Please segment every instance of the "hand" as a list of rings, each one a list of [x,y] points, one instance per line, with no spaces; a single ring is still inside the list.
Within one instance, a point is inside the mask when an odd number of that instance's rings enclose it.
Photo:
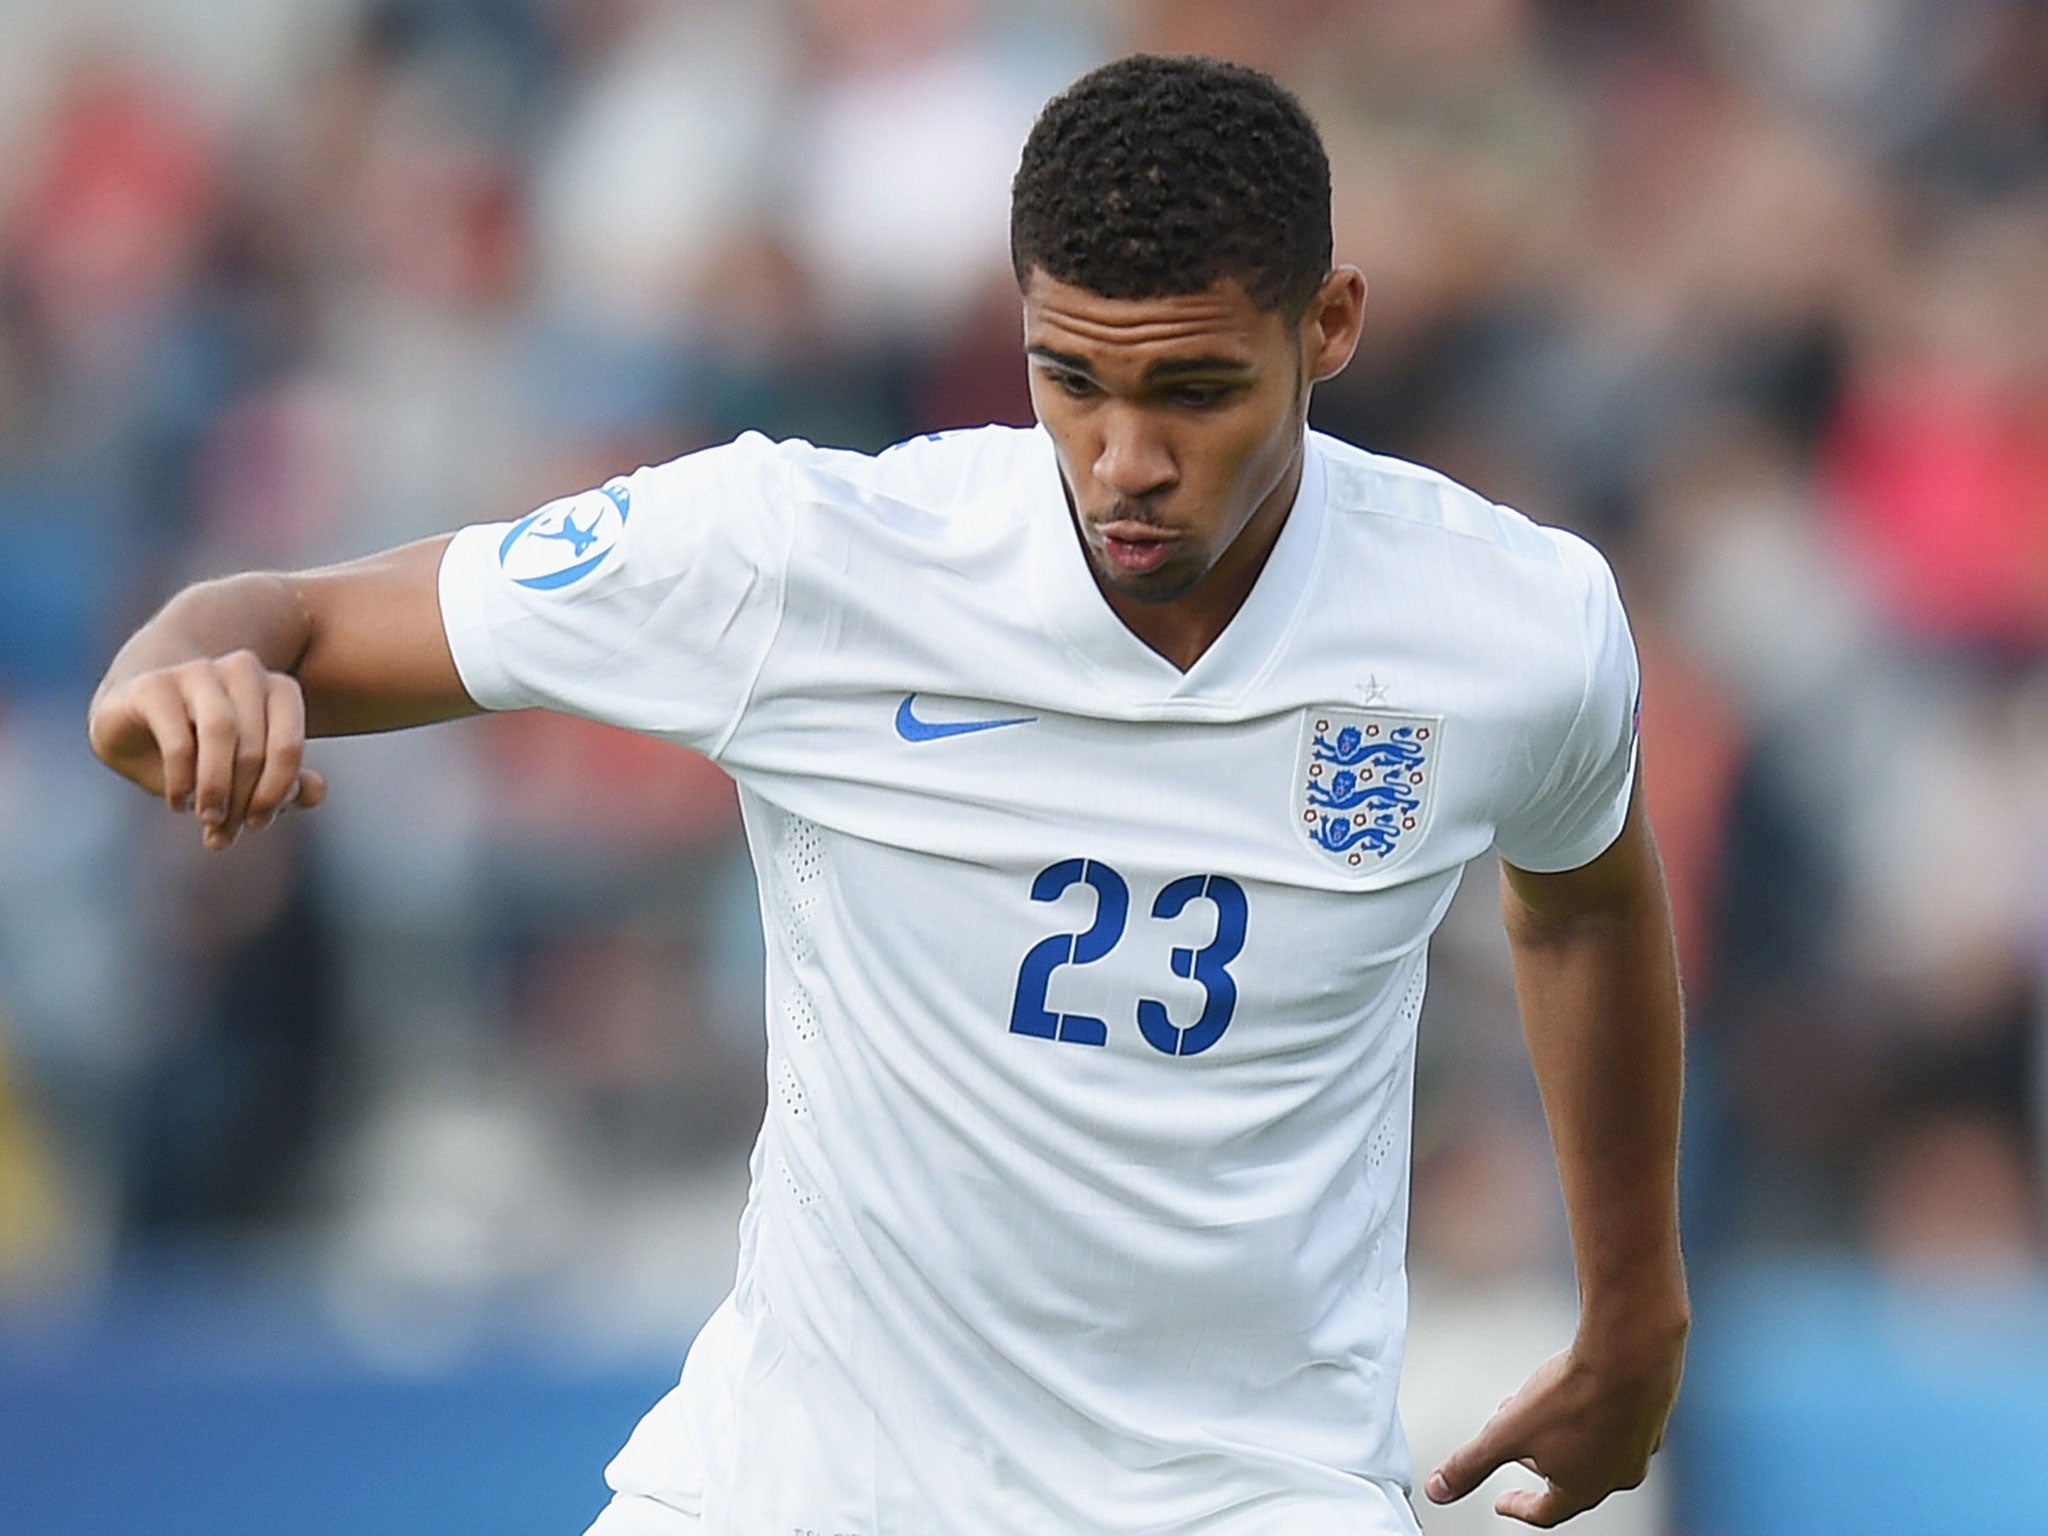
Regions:
[[[326,798],[324,776],[303,766],[305,707],[298,680],[289,673],[270,670],[253,651],[242,650],[138,673],[105,686],[89,712],[89,740],[98,759],[151,794],[162,795],[174,811],[197,815],[205,848],[216,852],[229,847],[244,827],[259,831],[291,804],[311,808]]]
[[[1440,1505],[1464,1497],[1501,1466],[1516,1461],[1545,1479],[1544,1489],[1507,1491],[1495,1501],[1496,1513],[1539,1527],[1553,1527],[1601,1502],[1609,1493],[1638,1486],[1646,1475],[1648,1460],[1662,1442],[1665,1423],[1676,1397],[1683,1359],[1683,1329],[1675,1342],[1647,1350],[1645,1359],[1622,1365],[1596,1365],[1575,1346],[1544,1363],[1517,1393],[1504,1402],[1475,1438],[1446,1459],[1425,1483],[1426,1496]]]

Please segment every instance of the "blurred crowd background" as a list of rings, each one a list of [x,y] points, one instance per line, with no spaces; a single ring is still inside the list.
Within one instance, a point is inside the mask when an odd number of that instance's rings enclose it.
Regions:
[[[333,801],[221,856],[89,760],[84,702],[119,639],[184,581],[237,568],[321,563],[529,506],[748,428],[869,449],[938,426],[1029,419],[1006,248],[1007,179],[1036,106],[1086,66],[1133,49],[1212,52],[1272,70],[1311,105],[1334,160],[1337,245],[1372,285],[1360,357],[1316,398],[1315,424],[1590,535],[1617,565],[1643,657],[1646,781],[1674,892],[1691,1004],[1687,1240],[1702,1278],[1800,1264],[1937,1298],[2039,1288],[2048,1145],[2048,5],[2029,0],[466,0],[10,0],[0,12],[0,1320],[52,1328],[167,1270],[287,1277],[364,1350],[410,1361],[451,1358],[509,1316],[597,1349],[680,1343],[725,1283],[745,1149],[762,1105],[757,924],[729,786],[701,761],[576,722],[513,716],[324,749]],[[1561,1216],[1484,873],[1475,871],[1436,950],[1418,1094],[1414,1245],[1424,1291],[1459,1295],[1569,1274]]]

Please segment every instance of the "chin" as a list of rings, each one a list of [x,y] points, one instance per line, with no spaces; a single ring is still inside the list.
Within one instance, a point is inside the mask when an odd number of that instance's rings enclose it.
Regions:
[[[1096,561],[1096,569],[1100,580],[1120,595],[1135,601],[1148,604],[1167,604],[1187,596],[1199,583],[1204,573],[1164,569],[1140,575],[1131,575],[1120,571],[1104,562]]]

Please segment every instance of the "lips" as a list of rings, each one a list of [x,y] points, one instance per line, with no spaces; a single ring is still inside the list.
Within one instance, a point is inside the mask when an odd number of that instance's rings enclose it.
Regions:
[[[1179,536],[1140,523],[1120,521],[1100,526],[1103,552],[1108,561],[1119,570],[1127,574],[1140,575],[1153,571],[1168,558]]]

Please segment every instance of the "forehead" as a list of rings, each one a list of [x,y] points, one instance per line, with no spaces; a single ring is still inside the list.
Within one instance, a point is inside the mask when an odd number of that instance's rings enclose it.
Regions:
[[[1026,346],[1084,358],[1097,367],[1126,360],[1141,364],[1185,355],[1227,357],[1253,363],[1272,348],[1287,344],[1288,329],[1277,314],[1260,308],[1237,281],[1227,278],[1199,292],[1132,299],[1106,297],[1086,288],[1059,281],[1034,268],[1023,287]]]

